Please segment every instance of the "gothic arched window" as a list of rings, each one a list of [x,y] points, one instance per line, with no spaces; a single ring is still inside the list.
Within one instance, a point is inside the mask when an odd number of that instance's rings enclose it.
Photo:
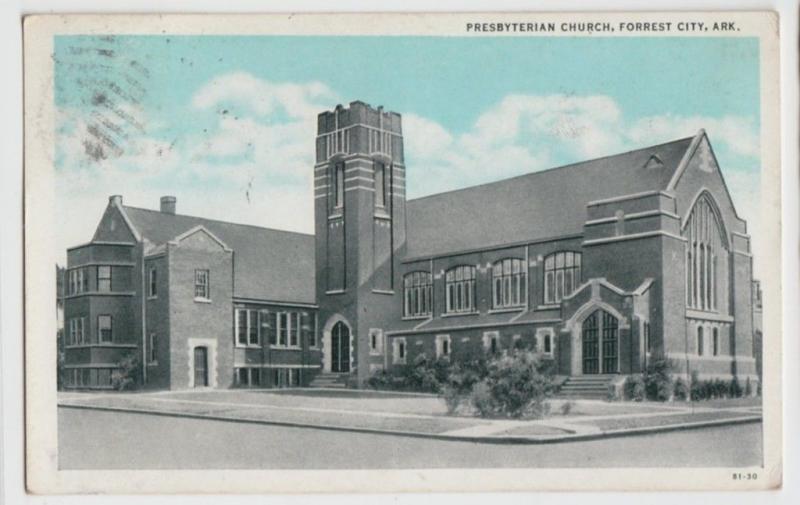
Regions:
[[[714,203],[709,195],[703,194],[697,200],[684,226],[683,235],[687,240],[686,249],[686,302],[689,307],[701,310],[717,310],[719,303],[719,281],[726,273],[720,271],[720,264],[724,261],[727,248],[727,241]]]

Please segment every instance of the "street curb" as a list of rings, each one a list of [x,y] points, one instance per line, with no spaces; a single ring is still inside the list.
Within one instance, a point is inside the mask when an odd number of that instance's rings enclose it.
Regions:
[[[567,434],[563,435],[517,436],[473,436],[453,435],[370,428],[365,428],[309,423],[247,419],[214,415],[207,415],[118,407],[66,404],[58,404],[58,408],[69,408],[81,410],[93,410],[186,418],[202,420],[211,420],[240,423],[316,429],[406,437],[454,441],[500,444],[522,444],[535,445],[596,440],[606,438],[614,438],[652,434],[666,432],[744,424],[763,421],[761,415],[746,415],[742,417],[657,426],[593,432],[580,434],[561,428]]]

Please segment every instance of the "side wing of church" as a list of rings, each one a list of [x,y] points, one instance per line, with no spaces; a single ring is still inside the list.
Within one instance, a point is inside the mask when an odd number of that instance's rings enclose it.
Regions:
[[[642,371],[652,359],[668,358],[677,374],[697,373],[702,378],[757,378],[753,346],[754,326],[752,260],[746,224],[737,214],[705,132],[660,145],[408,201],[401,115],[358,102],[319,114],[314,173],[315,232],[313,236],[178,215],[174,197],[163,197],[160,212],[124,206],[121,197],[112,197],[91,242],[69,250],[64,311],[67,388],[109,388],[125,356],[138,356],[140,386],[161,389],[205,387],[361,386],[377,370],[412,365],[420,356],[461,360],[498,353],[519,346],[531,347],[553,362],[559,376],[593,376],[605,380]]]

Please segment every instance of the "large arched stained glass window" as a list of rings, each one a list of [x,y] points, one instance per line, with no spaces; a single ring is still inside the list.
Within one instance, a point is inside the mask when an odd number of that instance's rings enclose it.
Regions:
[[[725,258],[727,254],[727,242],[713,202],[708,194],[703,194],[697,200],[684,226],[683,235],[687,239],[686,248],[686,305],[694,309],[714,311],[719,307],[719,280],[728,274],[720,270],[728,263]]]

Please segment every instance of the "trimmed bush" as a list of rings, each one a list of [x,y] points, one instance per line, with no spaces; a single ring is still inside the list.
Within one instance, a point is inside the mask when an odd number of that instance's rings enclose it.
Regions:
[[[668,360],[657,360],[648,364],[644,378],[647,399],[657,401],[667,401],[672,398],[673,390],[673,382],[671,374],[672,368]]]
[[[690,394],[690,387],[682,377],[678,377],[674,382],[673,391],[673,399],[680,401],[685,401],[689,398]]]
[[[731,379],[731,380],[728,386],[728,396],[731,398],[740,398],[743,393],[743,389],[736,377]]]
[[[472,404],[482,417],[505,417],[518,418],[523,416],[537,418],[544,417],[549,411],[549,405],[546,400],[552,395],[554,389],[550,375],[544,371],[546,367],[535,353],[523,350],[514,350],[509,354],[496,358],[489,363],[488,374],[485,378],[473,386],[470,398]]]
[[[646,395],[645,381],[642,375],[634,375],[628,376],[625,380],[623,387],[624,396],[625,400],[641,402],[645,399]]]

